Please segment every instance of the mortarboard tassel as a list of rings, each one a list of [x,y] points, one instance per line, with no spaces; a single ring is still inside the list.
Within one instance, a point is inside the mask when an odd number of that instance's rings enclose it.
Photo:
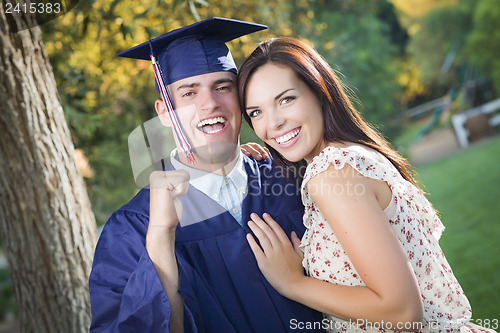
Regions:
[[[172,99],[169,92],[168,88],[164,85],[163,77],[160,65],[156,60],[154,55],[151,40],[149,43],[151,49],[150,56],[152,63],[156,81],[160,89],[160,92],[166,105],[168,114],[173,127],[174,131],[182,150],[185,155],[188,162],[191,163],[196,163],[194,154],[180,123],[176,112],[173,105]]]

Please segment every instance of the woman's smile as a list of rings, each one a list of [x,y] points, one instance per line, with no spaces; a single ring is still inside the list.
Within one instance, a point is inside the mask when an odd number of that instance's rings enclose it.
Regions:
[[[247,92],[246,111],[251,120],[254,129],[258,137],[275,149],[288,160],[293,161],[307,160],[311,159],[320,152],[324,142],[323,135],[324,131],[322,111],[320,101],[306,83],[301,80],[290,67],[269,63],[259,68],[250,78]]]
[[[298,127],[294,129],[285,133],[285,134],[278,136],[272,139],[274,139],[281,147],[287,146],[287,147],[292,145],[296,142],[301,131],[301,127]]]

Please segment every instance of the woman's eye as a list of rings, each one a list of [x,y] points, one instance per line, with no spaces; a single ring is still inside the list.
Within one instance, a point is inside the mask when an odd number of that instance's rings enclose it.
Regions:
[[[284,98],[280,100],[280,105],[288,104],[289,103],[296,99],[296,98],[292,96],[287,96],[289,97],[284,97]]]
[[[247,115],[251,118],[253,118],[259,115],[262,111],[257,109],[258,110],[254,110],[252,111]]]
[[[195,94],[192,92],[187,92],[183,94],[182,93],[182,97],[189,97]]]

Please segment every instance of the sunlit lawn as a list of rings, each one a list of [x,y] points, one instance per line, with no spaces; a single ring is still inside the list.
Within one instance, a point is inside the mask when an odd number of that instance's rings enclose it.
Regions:
[[[471,303],[473,311],[473,319],[500,319],[500,160],[500,137],[490,141],[479,144],[438,161],[419,166],[418,171],[429,195],[428,197],[440,214],[446,229],[441,239],[440,243],[446,256]]]

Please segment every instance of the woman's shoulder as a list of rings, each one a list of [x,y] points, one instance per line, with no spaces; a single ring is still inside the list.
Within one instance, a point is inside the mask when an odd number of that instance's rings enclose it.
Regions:
[[[308,169],[315,170],[313,169],[328,167],[332,164],[337,168],[342,168],[345,164],[356,161],[358,164],[367,161],[374,163],[384,163],[389,161],[380,153],[373,148],[356,143],[346,142],[333,142],[335,143],[330,143],[316,156],[312,160],[308,165]]]
[[[344,169],[346,166],[353,169],[365,177],[385,180],[399,178],[400,175],[386,157],[374,149],[360,144],[348,142],[337,142],[329,144],[308,164],[304,178],[303,185],[319,174],[324,172],[329,169]]]
[[[378,160],[383,160],[385,157],[380,153],[376,150],[372,148],[362,144],[351,142],[335,142],[327,145],[327,147],[322,151],[326,155],[340,155],[340,157],[353,156],[368,158]]]

